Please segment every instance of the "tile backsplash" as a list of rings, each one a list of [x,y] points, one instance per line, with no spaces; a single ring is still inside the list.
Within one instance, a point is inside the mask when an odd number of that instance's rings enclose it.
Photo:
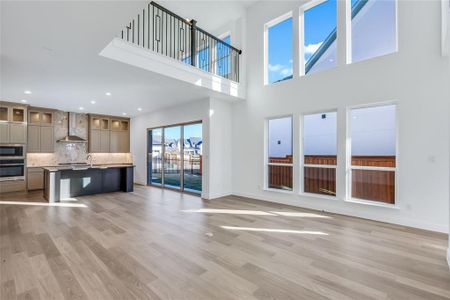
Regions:
[[[40,166],[53,166],[62,163],[75,163],[86,162],[88,147],[87,143],[59,143],[55,141],[65,137],[68,134],[67,129],[67,112],[58,111],[54,113],[54,133],[55,137],[54,142],[54,153],[31,153],[27,154],[27,167]],[[93,163],[96,164],[107,164],[132,163],[132,157],[130,153],[92,153]],[[76,135],[87,140],[88,138],[88,118],[87,114],[71,114],[71,117],[75,117],[76,128],[71,128],[71,134]]]

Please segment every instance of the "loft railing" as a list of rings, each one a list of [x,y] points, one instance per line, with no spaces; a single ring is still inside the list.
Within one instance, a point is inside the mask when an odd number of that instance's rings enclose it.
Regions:
[[[152,1],[145,9],[122,30],[121,37],[125,41],[133,43],[161,54],[191,65],[203,70],[239,83],[239,57],[242,51],[237,49],[211,34],[198,27],[195,20],[187,20],[172,12]]]

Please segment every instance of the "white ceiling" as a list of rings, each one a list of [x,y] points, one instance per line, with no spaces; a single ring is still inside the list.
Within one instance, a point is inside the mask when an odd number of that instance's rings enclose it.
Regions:
[[[79,107],[84,107],[85,112],[119,115],[126,113],[131,116],[202,98],[209,95],[207,90],[99,56],[98,53],[116,36],[127,22],[145,7],[148,2],[133,1],[0,1],[1,9],[1,100],[18,102],[25,98],[30,105],[48,107],[71,111],[79,111]],[[160,4],[187,18],[195,18],[203,29],[213,31],[227,23],[231,18],[238,18],[253,1],[167,1]],[[33,94],[25,95],[24,90],[29,90]],[[110,92],[112,96],[106,96],[105,92]],[[136,110],[142,107],[142,113]],[[90,104],[93,99],[97,104]]]

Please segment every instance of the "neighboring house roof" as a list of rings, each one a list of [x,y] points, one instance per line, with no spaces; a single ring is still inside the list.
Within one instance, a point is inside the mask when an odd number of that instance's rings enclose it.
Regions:
[[[330,34],[327,37],[318,49],[310,58],[307,62],[305,66],[305,74],[307,74],[322,56],[335,41],[337,36],[337,31],[335,27]],[[358,0],[354,5],[352,9],[351,16],[352,19],[356,16],[367,3],[370,0]],[[284,80],[289,78],[284,78],[286,79],[281,79]]]

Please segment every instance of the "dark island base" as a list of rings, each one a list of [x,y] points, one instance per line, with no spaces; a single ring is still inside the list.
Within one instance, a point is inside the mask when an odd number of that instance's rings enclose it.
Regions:
[[[83,170],[76,170],[68,169],[55,171],[45,170],[44,183],[44,196],[47,201],[52,202],[57,202],[63,199],[71,198],[75,197],[102,193],[119,192],[133,192],[133,166],[127,166],[125,167],[91,168]]]

